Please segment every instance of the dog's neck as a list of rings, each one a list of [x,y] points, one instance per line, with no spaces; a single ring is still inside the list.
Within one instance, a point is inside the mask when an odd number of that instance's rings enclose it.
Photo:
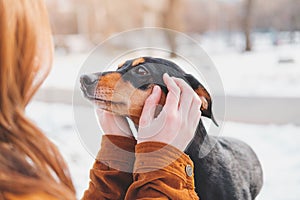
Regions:
[[[205,128],[201,119],[200,120],[196,130],[194,137],[189,145],[185,151],[188,155],[190,155],[194,153],[198,155],[200,151],[200,149],[207,135],[206,129]]]
[[[195,142],[199,145],[200,145],[204,142],[206,135],[207,137],[207,132],[205,128],[201,119],[200,120],[197,127],[194,138]]]

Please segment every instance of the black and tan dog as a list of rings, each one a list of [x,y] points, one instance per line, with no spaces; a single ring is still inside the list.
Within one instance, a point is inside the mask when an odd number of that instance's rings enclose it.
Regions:
[[[150,94],[154,85],[158,85],[162,88],[163,92],[160,104],[164,105],[166,96],[168,91],[163,81],[163,74],[167,73],[171,76],[177,77],[186,81],[202,99],[202,115],[211,119],[216,123],[212,113],[212,101],[210,95],[200,82],[191,75],[184,72],[179,66],[174,63],[164,59],[147,57],[129,60],[121,64],[116,71],[114,71],[84,75],[81,78],[81,88],[86,98],[93,102],[102,109],[107,110],[132,119],[137,125],[141,114],[144,103],[147,98]],[[262,173],[262,169],[257,157],[251,148],[246,144],[238,140],[230,138],[208,136],[203,124],[200,120],[194,137],[185,152],[193,160],[195,167],[195,180],[196,190],[201,200],[246,200],[255,199],[261,189],[263,182]],[[200,158],[201,152],[208,150],[203,146],[204,138],[209,145],[204,145],[213,147],[209,154],[203,158]]]

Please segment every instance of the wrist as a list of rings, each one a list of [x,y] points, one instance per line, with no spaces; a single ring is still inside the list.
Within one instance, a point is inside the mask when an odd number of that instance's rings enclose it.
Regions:
[[[98,153],[96,160],[100,162],[104,163],[111,168],[126,172],[132,172],[135,159],[135,149],[136,141],[135,139],[122,136],[112,135],[103,135],[102,137],[101,148],[99,152]]]

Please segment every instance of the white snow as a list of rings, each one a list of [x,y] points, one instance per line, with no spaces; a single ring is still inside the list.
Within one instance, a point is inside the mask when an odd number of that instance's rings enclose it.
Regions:
[[[215,63],[223,82],[225,93],[229,95],[246,96],[277,97],[300,97],[300,45],[286,45],[278,47],[261,50],[257,50],[249,53],[243,53],[231,52],[216,54],[210,54],[212,59]],[[290,59],[294,61],[290,63],[280,63],[280,61],[288,60]]]
[[[241,96],[278,97],[300,97],[300,46],[299,35],[297,38],[297,42],[293,44],[289,43],[288,38],[288,34],[280,33],[277,46],[272,45],[272,37],[270,33],[256,33],[252,35],[253,39],[253,52],[242,52],[244,40],[242,35],[238,33],[231,35],[231,37],[221,34],[207,34],[201,37],[195,37],[203,48],[209,55],[216,66],[222,79],[226,95]]]
[[[233,123],[227,122],[225,125],[223,135],[237,138],[243,140],[251,146],[257,154],[263,167],[264,179],[264,183],[262,191],[257,199],[260,200],[269,200],[273,199],[284,200],[298,200],[300,196],[300,154],[299,156],[300,148],[300,128],[292,125],[277,126],[275,125],[257,125]]]

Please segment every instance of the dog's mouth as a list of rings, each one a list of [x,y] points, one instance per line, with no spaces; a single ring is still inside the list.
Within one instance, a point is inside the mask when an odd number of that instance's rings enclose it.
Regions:
[[[98,104],[96,105],[102,104],[107,106],[112,105],[119,105],[126,106],[126,103],[125,102],[109,100],[104,98],[100,98],[96,96],[94,91],[96,89],[91,89],[87,88],[83,85],[82,84],[81,89],[86,99],[90,100],[92,102]],[[91,94],[92,93],[94,94]]]
[[[113,101],[104,99],[102,99],[94,97],[95,98],[89,98],[89,100],[90,100],[98,104],[98,103],[102,103],[106,105],[119,105],[126,106],[126,103],[122,102]]]

